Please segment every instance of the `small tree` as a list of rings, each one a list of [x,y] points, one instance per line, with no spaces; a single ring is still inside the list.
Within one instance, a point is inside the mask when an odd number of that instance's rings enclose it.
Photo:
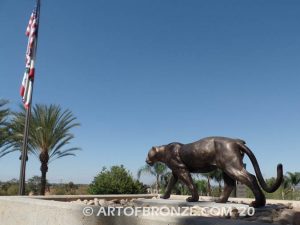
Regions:
[[[132,175],[130,173],[127,169],[125,169],[123,165],[119,166],[112,166],[110,170],[104,167],[100,173],[95,177],[93,181],[89,186],[88,192],[91,194],[133,194],[146,193],[146,189],[144,185],[138,181],[133,179]]]
[[[32,193],[35,195],[38,195],[41,188],[41,177],[39,176],[34,176],[29,179],[28,179],[27,183],[26,192],[29,193],[31,192]],[[46,186],[49,187],[48,181],[46,179]]]
[[[69,184],[65,184],[65,188],[67,192],[67,193],[71,194],[75,194],[77,189],[79,189],[77,188],[79,187],[72,182],[67,183]]]

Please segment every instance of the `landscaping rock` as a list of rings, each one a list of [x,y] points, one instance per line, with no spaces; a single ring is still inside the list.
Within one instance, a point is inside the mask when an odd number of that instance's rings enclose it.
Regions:
[[[99,202],[98,198],[94,198],[94,204],[95,206],[99,206]]]

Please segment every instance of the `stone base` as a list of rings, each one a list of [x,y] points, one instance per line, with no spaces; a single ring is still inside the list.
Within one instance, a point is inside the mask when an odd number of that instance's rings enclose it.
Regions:
[[[118,216],[99,216],[95,215],[100,206],[87,206],[96,213],[86,217],[83,213],[85,205],[65,202],[41,199],[35,199],[28,197],[0,197],[0,225],[15,225],[19,224],[26,225],[66,225],[70,224],[75,225],[155,225],[191,225],[195,224],[210,225],[264,225],[264,223],[260,223],[237,220],[217,218],[211,218],[199,216],[147,216],[139,214],[136,216],[125,216],[125,212]],[[162,207],[167,205],[171,206],[190,207],[199,205],[210,208],[217,207],[221,207],[225,205],[234,207],[239,206],[244,207],[248,205],[238,204],[220,204],[212,202],[206,202],[188,203],[182,200],[180,201],[176,200],[142,199],[135,200],[136,207],[140,205],[146,207],[150,204],[154,206]],[[129,196],[123,196],[123,198],[129,198]]]

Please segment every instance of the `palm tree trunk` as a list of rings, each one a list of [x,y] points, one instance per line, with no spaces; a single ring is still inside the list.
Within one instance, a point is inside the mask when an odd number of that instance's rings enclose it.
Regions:
[[[41,174],[41,186],[40,195],[45,195],[46,185],[46,174],[48,171],[48,164],[49,158],[48,151],[42,151],[40,154],[39,158],[41,163],[41,168],[40,166]]]
[[[221,195],[222,191],[221,181],[217,182],[219,183],[219,195]]]

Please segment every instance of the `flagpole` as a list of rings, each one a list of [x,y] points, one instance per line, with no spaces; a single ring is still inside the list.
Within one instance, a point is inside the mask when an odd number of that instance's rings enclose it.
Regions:
[[[25,182],[26,162],[28,150],[28,140],[29,124],[29,120],[31,112],[31,107],[29,106],[27,110],[26,108],[25,126],[24,130],[23,143],[22,149],[23,151],[21,157],[21,164],[20,177],[19,182],[20,180],[19,187],[19,195],[25,195]]]
[[[33,90],[33,80],[32,82],[32,90],[30,93],[30,101],[28,106],[26,109],[25,122],[23,140],[22,150],[21,161],[20,175],[19,184],[19,195],[25,195],[25,186],[26,168],[26,164],[28,152],[28,143],[29,125],[31,113],[32,94]],[[37,47],[38,33],[39,28],[40,10],[40,0],[36,0],[36,14],[37,22],[36,39],[34,45],[33,59],[35,60],[36,56]]]

